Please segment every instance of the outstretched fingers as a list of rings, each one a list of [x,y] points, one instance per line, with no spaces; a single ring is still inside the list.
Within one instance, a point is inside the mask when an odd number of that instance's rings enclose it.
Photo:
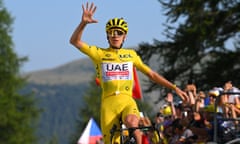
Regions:
[[[82,19],[84,22],[89,23],[95,23],[98,21],[92,18],[94,13],[95,13],[97,7],[93,4],[95,3],[91,3],[90,7],[88,2],[87,1],[86,6],[85,8],[83,4],[82,6],[83,14]]]
[[[95,5],[92,12],[94,14],[97,8]]]
[[[91,3],[90,8],[88,10],[92,16],[95,12],[97,7],[93,4],[95,3]]]
[[[87,1],[86,6],[87,11],[88,9],[89,3]]]
[[[85,8],[83,3],[82,6],[83,11],[86,11],[93,14],[94,13],[95,13],[97,7],[93,4],[95,3],[91,3],[90,7],[89,8],[89,4],[87,1],[86,6]]]
[[[93,13],[96,11],[96,6],[94,6],[94,2],[93,4],[92,2],[89,10],[90,11]]]
[[[179,95],[183,101],[187,101],[188,99],[188,98],[187,94],[183,91],[181,89],[177,88],[176,91],[177,95]]]

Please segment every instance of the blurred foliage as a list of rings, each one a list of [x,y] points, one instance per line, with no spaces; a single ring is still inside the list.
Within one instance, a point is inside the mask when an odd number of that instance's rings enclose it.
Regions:
[[[19,70],[22,63],[27,60],[26,57],[20,58],[17,55],[14,51],[13,46],[11,35],[12,30],[11,27],[13,20],[8,12],[4,6],[2,0],[0,0],[0,61],[0,131],[0,144],[17,144],[21,143],[28,144],[36,143],[37,137],[35,136],[37,120],[40,111],[36,106],[36,102],[33,97],[31,93],[22,94],[20,91],[26,83],[26,79],[20,76]]]
[[[164,35],[166,39],[162,40],[154,40],[153,44],[145,43],[139,44],[138,54],[142,57],[145,63],[153,63],[153,60],[157,62],[157,71],[165,77],[179,86],[183,88],[190,81],[194,81],[194,82],[200,90],[208,90],[216,86],[222,86],[226,81],[231,80],[238,88],[240,83],[239,81],[240,77],[239,73],[240,69],[239,61],[240,61],[240,13],[240,4],[239,0],[232,0],[228,1],[224,0],[196,0],[192,1],[186,0],[159,0],[164,9],[164,13],[167,18],[167,20],[164,25]],[[151,83],[146,91],[150,91],[161,88],[152,82],[148,82]]]
[[[100,114],[101,96],[101,88],[95,84],[95,78],[93,78],[92,81],[90,81],[88,86],[84,91],[82,99],[82,103],[81,107],[78,108],[78,116],[76,120],[75,126],[75,130],[72,134],[70,138],[70,143],[75,144],[77,144],[76,143],[80,137],[90,118],[92,118],[95,120],[99,127],[100,127]]]
[[[59,144],[58,139],[59,138],[55,135],[54,135],[48,144]]]
[[[49,143],[49,141],[54,142],[58,141],[59,144],[64,144],[68,143],[70,135],[74,130],[76,125],[75,124],[78,114],[78,110],[83,104],[82,97],[86,88],[89,86],[85,84],[76,84],[72,85],[64,84],[55,85],[39,84],[29,83],[22,91],[26,92],[30,91],[34,91],[35,98],[38,102],[38,106],[42,111],[37,129],[36,135],[40,138],[38,141],[39,144],[45,143]]]

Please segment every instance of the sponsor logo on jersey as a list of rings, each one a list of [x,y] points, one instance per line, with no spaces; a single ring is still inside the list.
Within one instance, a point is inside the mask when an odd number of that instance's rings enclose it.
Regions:
[[[104,55],[106,56],[101,59],[104,61],[114,61],[115,59],[116,58],[112,58],[111,59],[112,55],[108,53]]]
[[[134,65],[130,62],[127,62],[123,63],[103,63],[102,65],[102,69],[103,77],[104,81],[113,80],[132,80],[132,76],[133,70],[132,72],[133,66]]]
[[[111,57],[111,54],[105,54],[106,57]]]
[[[124,58],[134,58],[130,55],[132,54],[121,54],[120,53],[119,58],[123,59]]]

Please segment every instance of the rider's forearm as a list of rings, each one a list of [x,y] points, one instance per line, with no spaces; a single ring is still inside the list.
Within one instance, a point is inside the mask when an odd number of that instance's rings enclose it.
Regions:
[[[150,79],[159,84],[166,87],[167,88],[171,89],[172,90],[176,90],[177,86],[176,88],[176,85],[173,84],[169,81],[157,73],[153,71],[152,71],[148,74],[150,78]]]
[[[168,88],[175,91],[180,97],[181,99],[185,101],[187,99],[187,95],[180,89],[174,84],[169,81],[162,76],[157,73],[153,71],[152,71],[148,73],[148,75],[150,78],[152,80],[158,84],[159,84],[166,87],[167,88]]]
[[[80,48],[83,46],[83,42],[81,38],[82,38],[83,31],[87,24],[88,23],[81,22],[73,33],[70,39],[70,43],[75,46],[75,47]]]

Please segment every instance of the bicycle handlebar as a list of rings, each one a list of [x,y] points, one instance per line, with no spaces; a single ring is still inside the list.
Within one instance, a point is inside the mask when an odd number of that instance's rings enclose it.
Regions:
[[[144,130],[146,131],[150,130],[154,130],[158,131],[156,127],[154,126],[142,126],[136,127],[124,128],[120,128],[118,129],[116,124],[115,123],[110,131],[111,136],[110,139],[111,143],[114,136],[115,131],[116,132],[120,132],[121,133],[125,130],[126,130],[130,133],[129,134],[130,139],[128,140],[132,141],[133,133],[136,129],[140,129],[144,131]],[[158,136],[160,139],[160,136],[158,132]]]
[[[157,129],[153,126],[143,126],[137,127],[123,128],[117,129],[117,125],[116,127],[115,123],[110,131],[111,135],[112,134],[117,131],[121,132],[125,130],[132,131],[137,130],[135,129],[148,130],[153,130]]]

